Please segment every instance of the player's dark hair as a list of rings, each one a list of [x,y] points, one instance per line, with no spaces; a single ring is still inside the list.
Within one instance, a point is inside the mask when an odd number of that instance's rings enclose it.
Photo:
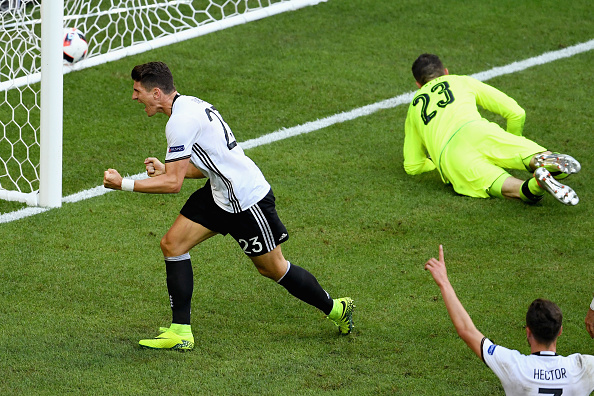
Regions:
[[[526,315],[526,325],[531,331],[536,341],[545,345],[550,345],[557,337],[562,325],[562,313],[559,307],[554,303],[548,300],[540,299],[536,299],[531,304]]]
[[[412,68],[412,72],[415,79],[421,86],[432,80],[445,74],[445,69],[440,59],[437,55],[424,53],[419,56],[413,63]]]
[[[148,90],[151,90],[156,87],[162,90],[165,94],[169,94],[175,91],[172,73],[166,64],[162,62],[151,62],[139,65],[134,67],[131,73],[131,77],[135,82],[140,82],[143,87]]]

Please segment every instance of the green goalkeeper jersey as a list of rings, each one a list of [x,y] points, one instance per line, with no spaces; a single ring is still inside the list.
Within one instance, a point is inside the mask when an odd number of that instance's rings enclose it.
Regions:
[[[525,119],[525,111],[518,105],[516,101],[500,91],[471,77],[454,75],[444,75],[430,81],[417,91],[409,107],[405,124],[404,155],[404,166],[406,173],[413,175],[433,170],[438,167],[441,155],[453,136],[465,125],[474,121],[489,122],[481,117],[476,104],[507,119],[507,132],[521,136]]]

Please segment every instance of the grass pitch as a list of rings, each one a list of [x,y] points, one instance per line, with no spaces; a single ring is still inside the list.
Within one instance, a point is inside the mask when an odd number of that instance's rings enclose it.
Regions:
[[[136,343],[171,321],[159,242],[188,196],[204,181],[188,181],[178,195],[149,195],[115,192],[0,226],[5,245],[1,252],[0,390],[7,394],[214,395],[485,395],[504,394],[496,376],[457,338],[437,289],[422,264],[443,244],[452,283],[480,331],[502,345],[529,353],[523,329],[525,310],[537,296],[557,301],[564,313],[564,330],[557,349],[562,354],[594,352],[582,322],[592,295],[592,194],[591,110],[588,80],[594,53],[589,52],[487,81],[516,99],[527,112],[525,135],[553,150],[567,152],[582,162],[583,171],[567,180],[582,199],[578,207],[565,207],[548,196],[536,207],[498,199],[482,200],[458,196],[433,173],[410,177],[401,168],[405,105],[248,151],[274,188],[279,213],[291,236],[283,248],[286,258],[310,270],[333,296],[352,296],[356,304],[354,334],[343,338],[321,313],[288,295],[285,290],[259,275],[231,237],[214,237],[191,252],[195,275],[192,322],[197,346],[191,353],[143,350]],[[577,0],[569,7],[556,1],[490,1],[473,4],[466,2],[331,0],[320,5],[273,17],[65,76],[64,196],[100,185],[104,169],[112,166],[124,174],[140,173],[145,156],[163,157],[165,117],[146,118],[141,105],[132,102],[129,73],[134,64],[163,59],[172,68],[179,92],[196,95],[216,105],[240,141],[380,101],[415,89],[409,65],[422,52],[438,53],[452,74],[472,74],[592,39],[590,1]],[[1,202],[0,212],[16,209],[18,204]]]

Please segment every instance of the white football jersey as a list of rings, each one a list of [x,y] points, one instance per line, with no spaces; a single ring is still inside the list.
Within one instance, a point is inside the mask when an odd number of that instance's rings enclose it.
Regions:
[[[178,95],[174,100],[171,115],[166,126],[166,135],[168,147],[165,162],[171,162],[188,158],[210,181],[213,197],[216,204],[227,212],[238,213],[247,209],[264,198],[270,190],[270,186],[257,166],[250,158],[245,155],[241,147],[237,143],[232,131],[215,108],[210,104],[195,97]]]
[[[558,355],[553,352],[541,352],[529,355],[524,355],[515,350],[511,350],[493,343],[488,338],[484,338],[481,345],[483,361],[487,364],[500,380],[507,396],[541,396],[545,395],[568,396],[588,396],[594,389],[594,355],[573,354],[566,357]]]

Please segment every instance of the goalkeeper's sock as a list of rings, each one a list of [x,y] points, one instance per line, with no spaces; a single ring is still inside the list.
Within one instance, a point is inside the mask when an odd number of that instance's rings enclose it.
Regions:
[[[287,261],[288,266],[287,273],[277,282],[282,286],[292,295],[301,300],[321,310],[327,315],[331,312],[334,303],[327,292],[322,288],[314,276],[306,270]]]
[[[550,171],[551,175],[552,176],[557,180],[561,180],[566,178],[570,175],[568,174],[557,170],[555,171]]]
[[[502,192],[502,188],[504,183],[511,175],[507,173],[504,173],[496,179],[487,191],[488,194],[492,197],[500,198],[504,198],[504,196]]]
[[[533,172],[533,171],[530,165],[532,160],[532,158],[537,154],[535,154],[522,159],[522,161],[525,167],[528,172]]]
[[[190,257],[188,253],[181,256],[165,258],[167,278],[167,284],[172,312],[172,323],[186,325],[190,325],[191,301],[193,290],[193,272]]]
[[[543,197],[546,191],[540,187],[536,179],[533,177],[523,183],[520,189],[520,195],[522,200],[529,203],[535,203],[540,201]]]

